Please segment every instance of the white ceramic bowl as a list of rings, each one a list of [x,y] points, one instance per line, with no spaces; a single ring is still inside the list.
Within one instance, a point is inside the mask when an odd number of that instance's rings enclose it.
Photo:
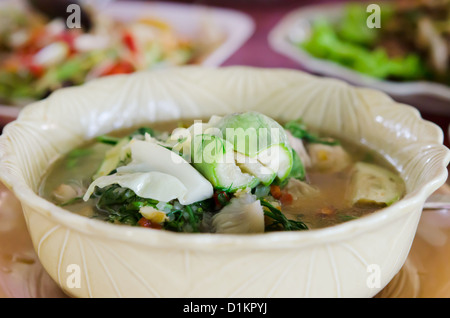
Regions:
[[[417,109],[395,103],[383,93],[367,89],[357,88],[333,79],[321,79],[298,71],[239,67],[219,68],[182,67],[178,68],[110,77],[94,81],[83,86],[63,89],[52,94],[49,98],[26,107],[15,122],[7,125],[0,139],[0,178],[20,200],[35,249],[44,267],[65,292],[75,297],[370,297],[376,295],[400,269],[407,257],[426,198],[446,181],[450,152],[443,145],[443,133],[437,126],[421,119]],[[53,160],[95,136],[118,129],[157,121],[184,118],[195,118],[246,110],[257,110],[280,120],[302,117],[310,126],[360,142],[382,153],[399,170],[407,185],[407,194],[402,200],[376,213],[329,228],[297,232],[281,232],[256,235],[234,235],[178,233],[110,224],[71,213],[43,199],[36,194],[43,175]]]

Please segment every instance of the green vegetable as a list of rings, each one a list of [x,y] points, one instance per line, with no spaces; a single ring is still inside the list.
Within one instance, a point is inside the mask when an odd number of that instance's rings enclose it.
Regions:
[[[263,165],[276,173],[276,177],[280,180],[284,180],[289,174],[292,168],[292,155],[291,148],[287,140],[287,136],[282,126],[273,119],[258,112],[252,111],[247,112],[231,114],[224,117],[216,124],[220,130],[226,141],[232,144],[234,151],[250,158],[255,158]],[[270,177],[266,181],[267,185],[270,181]]]
[[[367,20],[368,14],[366,11],[367,6],[363,6],[355,3],[350,3],[345,6],[344,15],[337,27],[337,32],[340,38],[346,41],[367,46],[373,45],[378,36],[378,28],[371,28],[367,27]],[[382,5],[380,21],[382,26],[390,14],[389,6]]]
[[[114,172],[117,167],[124,164],[128,162],[130,158],[130,152],[124,148],[132,138],[139,136],[145,136],[145,134],[149,134],[151,136],[155,136],[155,131],[148,127],[140,127],[128,136],[121,138],[116,137],[109,135],[102,135],[97,137],[96,139],[98,142],[115,146],[105,153],[105,157],[102,163],[94,177],[96,179],[101,176],[104,176]]]
[[[217,136],[204,134],[194,136],[192,150],[192,164],[205,178],[209,180],[215,189],[225,190],[233,192],[239,189],[252,188],[256,186],[260,181],[255,176],[242,172],[235,162],[234,155],[233,145],[225,140]]]
[[[265,200],[261,200],[261,205],[265,207],[264,214],[274,221],[266,227],[266,231],[275,230],[280,230],[288,231],[307,230],[308,228],[306,224],[300,221],[293,220],[287,219],[285,215],[281,211]]]
[[[356,14],[350,11],[348,20],[344,19],[340,30],[339,24],[336,26],[323,19],[318,19],[313,23],[311,35],[306,41],[296,44],[301,48],[305,50],[314,56],[323,59],[333,61],[342,65],[373,77],[384,79],[392,78],[404,80],[412,80],[424,78],[428,72],[426,66],[418,55],[412,53],[404,57],[390,58],[384,49],[366,45],[373,42],[376,35],[366,27],[355,27],[361,23],[360,18],[355,18]]]
[[[67,201],[63,202],[59,204],[58,205],[62,207],[77,203],[77,202],[81,202],[83,201],[83,197],[82,196],[78,196],[80,197],[77,197],[70,199]]]
[[[139,198],[132,190],[115,185],[111,185],[103,188],[96,188],[96,189],[91,197],[97,199],[96,207],[101,214],[105,215],[107,220],[111,222],[123,223],[131,225],[137,225],[137,223],[141,217],[138,209],[142,206],[149,205],[155,207],[158,202],[154,200]]]
[[[345,222],[356,219],[358,219],[358,216],[348,215],[342,215],[338,214],[337,217],[338,217],[340,221]]]
[[[293,156],[293,166],[288,179],[290,178],[294,178],[303,181],[306,179],[306,172],[305,167],[303,163],[297,153],[293,150],[292,152]]]
[[[284,188],[288,183],[291,178],[293,178],[297,179],[301,181],[305,181],[306,179],[306,170],[304,165],[297,153],[293,150],[292,152],[293,156],[293,164],[292,169],[288,177],[282,181],[275,180],[274,184],[278,184],[281,188]]]
[[[212,199],[206,199],[208,200],[201,201],[185,206],[180,206],[177,208],[174,207],[171,211],[167,213],[168,220],[163,224],[163,228],[167,230],[178,232],[202,232],[202,227],[204,212],[208,211],[212,211],[214,207],[214,203]]]
[[[156,209],[159,201],[151,199],[146,199],[138,196],[131,190],[114,184],[103,188],[96,188],[91,198],[97,200],[96,207],[105,218],[110,222],[121,223],[131,225],[137,225],[137,223],[142,217],[139,211],[142,206],[150,206]],[[213,199],[206,200],[185,206],[178,204],[166,204],[168,211],[166,215],[168,219],[163,224],[164,229],[177,232],[199,232],[201,229],[201,224],[203,220],[203,212],[213,209]]]
[[[404,189],[404,184],[402,179],[397,175],[385,168],[372,164],[364,162],[358,162],[355,165],[351,174],[351,179],[349,191],[349,199],[353,205],[377,205],[388,206],[399,200],[403,193]]]
[[[242,154],[235,152],[235,157],[237,166],[241,169],[242,172],[247,173],[255,177],[260,180],[263,185],[270,185],[274,181],[277,176],[276,172],[262,164],[260,161],[255,158],[250,158]]]
[[[97,141],[102,143],[111,145],[115,145],[122,139],[120,138],[107,135],[101,135],[96,138]]]
[[[132,133],[126,137],[130,140],[134,137],[139,136],[145,136],[145,134],[149,134],[151,136],[156,136],[155,132],[152,128],[146,127],[140,127]],[[101,135],[96,138],[97,141],[102,143],[111,145],[115,145],[124,138],[120,138],[109,135]]]
[[[144,136],[147,134],[153,137],[157,135],[154,129],[153,129],[149,127],[140,127],[129,136],[130,139],[136,136]]]
[[[93,177],[94,180],[100,177],[108,175],[113,172],[114,172],[117,167],[123,163],[129,158],[130,154],[128,150],[124,147],[129,143],[129,139],[130,138],[126,137],[121,139],[111,149],[106,152],[105,157],[99,168],[96,173]]]
[[[189,205],[185,207],[188,217],[189,223],[190,223],[192,228],[192,232],[199,232],[199,230],[198,223],[200,218],[199,217],[197,214],[195,214],[191,206]]]
[[[235,151],[254,158],[259,153],[274,145],[285,144],[287,143],[287,137],[284,132],[283,127],[274,120],[258,112],[252,111],[241,113],[236,113],[228,115],[222,118],[216,125],[220,130],[225,139],[233,145]]]
[[[302,119],[299,119],[290,121],[285,124],[284,128],[288,130],[294,137],[305,140],[306,142],[313,143],[318,143],[328,145],[338,145],[341,143],[337,140],[332,138],[326,138],[320,137],[308,131],[306,125],[302,121]]]
[[[83,67],[82,60],[77,58],[74,58],[67,61],[55,69],[55,73],[57,81],[61,82],[72,78],[76,75],[83,72]]]
[[[220,191],[216,192],[216,196],[217,202],[221,208],[229,204],[230,202],[230,198],[232,197],[232,193],[231,192],[223,191]]]
[[[33,84],[34,78],[31,73],[27,71],[13,72],[6,71],[0,69],[0,102],[7,104],[13,104],[17,103],[21,104],[21,102],[25,101],[25,103],[35,99],[42,98],[46,94],[46,90],[37,88]]]

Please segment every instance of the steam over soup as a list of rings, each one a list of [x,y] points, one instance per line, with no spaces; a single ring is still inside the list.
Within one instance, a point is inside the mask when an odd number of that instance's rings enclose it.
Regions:
[[[379,155],[361,146],[310,131],[301,120],[293,120],[283,125],[257,111],[219,116],[213,116],[205,121],[175,122],[159,123],[130,132],[122,132],[100,137],[78,149],[73,150],[54,164],[42,183],[40,191],[41,196],[75,213],[116,223],[180,232],[244,233],[260,233],[271,231],[305,230],[330,226],[366,215],[394,203],[404,195],[404,183],[395,170]]]

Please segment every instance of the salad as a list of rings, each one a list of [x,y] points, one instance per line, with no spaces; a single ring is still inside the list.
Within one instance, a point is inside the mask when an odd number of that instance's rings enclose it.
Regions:
[[[0,12],[0,104],[15,105],[24,105],[32,101],[42,99],[58,88],[81,84],[92,79],[108,75],[128,73],[154,67],[195,63],[202,49],[200,44],[179,34],[165,22],[152,18],[143,18],[127,23],[122,22],[97,14],[92,27],[88,31],[81,28],[67,29],[64,20],[56,18],[51,20],[38,12],[30,10],[22,10],[12,7],[5,7]]]
[[[311,36],[305,41],[294,44],[316,57],[333,61],[367,75],[380,79],[398,81],[411,81],[426,80],[450,85],[450,0],[403,0],[380,4],[380,28],[367,28],[367,20],[370,14],[366,12],[367,4],[351,3],[346,5],[342,18],[337,21],[329,21],[321,18],[314,21],[311,27]]]

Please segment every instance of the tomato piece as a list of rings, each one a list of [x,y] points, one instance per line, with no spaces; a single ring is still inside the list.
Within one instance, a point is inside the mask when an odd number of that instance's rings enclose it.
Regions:
[[[143,217],[138,221],[138,224],[142,227],[157,229],[161,229],[162,227],[162,225],[157,223],[153,223],[149,220]]]
[[[280,200],[283,205],[287,205],[292,204],[293,200],[293,196],[289,193],[287,192],[283,192],[280,198]]]
[[[29,72],[35,77],[41,77],[45,72],[45,67],[34,63],[32,54],[18,54],[13,57],[9,59],[4,62],[3,67],[6,71],[15,72],[19,72],[20,70],[24,70]]]
[[[40,77],[44,74],[45,70],[44,67],[35,64],[31,64],[29,67],[30,72],[36,77]]]
[[[278,200],[281,198],[282,194],[280,186],[276,185],[271,185],[270,188],[270,192],[273,197]]]
[[[220,208],[226,205],[229,200],[230,202],[230,199],[228,195],[225,191],[216,191],[215,193],[214,191],[213,197],[215,202],[216,208]]]
[[[42,39],[46,37],[45,36],[46,32],[45,27],[41,26],[43,27],[37,27],[30,30],[30,33],[29,38],[25,44],[20,48],[18,49],[17,53],[29,54],[32,55],[36,53],[42,48],[42,43],[41,45]]]
[[[134,67],[129,63],[125,61],[120,61],[113,65],[102,74],[102,76],[112,75],[119,74],[126,74],[134,72]]]
[[[122,40],[124,43],[128,48],[131,52],[135,53],[137,50],[136,44],[133,35],[128,32],[125,32],[123,35]]]
[[[76,52],[75,45],[74,43],[77,36],[74,32],[66,31],[64,32],[63,32],[57,36],[56,35],[56,40],[58,40],[64,42],[68,45],[70,54],[72,54]]]
[[[151,222],[145,218],[143,216],[140,220],[139,218],[138,224],[143,227],[151,227]]]

